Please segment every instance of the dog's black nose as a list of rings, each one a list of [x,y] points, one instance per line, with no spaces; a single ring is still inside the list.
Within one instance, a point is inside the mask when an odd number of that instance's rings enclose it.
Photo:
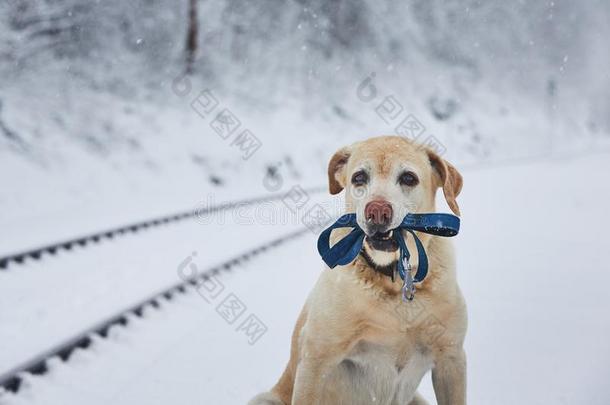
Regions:
[[[369,202],[365,207],[365,211],[364,211],[366,222],[381,228],[389,225],[392,219],[393,212],[392,207],[390,203],[384,200],[376,200]]]

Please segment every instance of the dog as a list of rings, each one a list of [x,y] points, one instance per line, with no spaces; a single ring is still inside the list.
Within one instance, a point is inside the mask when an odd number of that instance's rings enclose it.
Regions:
[[[391,235],[407,213],[434,213],[436,190],[441,187],[450,210],[459,216],[460,210],[456,199],[462,189],[463,179],[457,169],[433,151],[399,136],[383,136],[373,138],[339,149],[330,160],[328,168],[329,192],[336,195],[345,189],[346,213],[356,213],[358,224],[366,235],[361,253],[352,263],[323,271],[299,315],[292,337],[290,359],[283,374],[271,391],[260,394],[250,401],[248,405],[406,405],[419,405],[427,403],[416,391],[421,379],[430,369],[436,398],[439,405],[462,405],[466,403],[466,360],[463,344],[467,328],[466,304],[456,280],[455,263],[452,243],[446,238],[418,233],[429,258],[429,275],[416,288],[415,300],[403,302],[401,292],[402,281],[394,275],[400,250]],[[336,242],[348,233],[351,229],[335,229],[330,240]],[[406,238],[409,251],[416,252],[413,238]],[[416,269],[418,255],[412,255],[411,263]]]

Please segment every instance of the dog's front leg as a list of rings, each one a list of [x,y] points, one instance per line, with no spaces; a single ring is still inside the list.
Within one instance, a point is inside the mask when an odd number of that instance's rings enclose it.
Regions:
[[[345,357],[348,351],[353,346],[348,343],[342,344],[336,341],[332,342],[321,339],[304,339],[296,372],[294,389],[292,401],[292,405],[315,405],[319,404],[323,397],[323,389],[327,388],[325,382],[338,365]]]
[[[322,393],[322,386],[324,375],[329,373],[333,366],[326,361],[319,359],[302,359],[298,366],[295,381],[292,405],[308,405],[319,404]]]
[[[433,385],[438,405],[466,405],[466,358],[462,347],[456,348],[447,348],[438,354],[435,359],[435,365],[432,371],[432,377]]]

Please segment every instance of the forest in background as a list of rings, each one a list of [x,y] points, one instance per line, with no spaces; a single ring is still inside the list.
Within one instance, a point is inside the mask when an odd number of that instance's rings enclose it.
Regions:
[[[377,134],[395,133],[405,116],[413,116],[426,130],[421,139],[433,138],[454,162],[467,164],[492,163],[509,159],[597,150],[608,143],[610,131],[610,65],[607,40],[610,36],[610,3],[599,0],[518,1],[430,0],[388,1],[364,0],[263,0],[252,2],[229,0],[105,0],[11,0],[0,3],[0,166],[9,192],[0,198],[0,206],[19,207],[34,197],[24,184],[54,195],[60,200],[90,191],[117,193],[117,184],[124,184],[125,192],[180,183],[183,190],[198,184],[205,190],[221,186],[242,187],[282,164],[294,178],[320,183],[329,154],[340,145]],[[203,89],[210,89],[219,101],[259,138],[263,146],[253,159],[245,161],[188,105]],[[190,90],[186,96],[175,90],[187,80]],[[388,114],[388,100],[394,101],[394,113]],[[20,173],[19,181],[13,181],[11,173]]]

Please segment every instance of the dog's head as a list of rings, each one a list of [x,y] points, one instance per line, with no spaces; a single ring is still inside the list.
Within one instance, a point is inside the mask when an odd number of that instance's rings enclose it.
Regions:
[[[434,212],[436,190],[442,186],[449,207],[458,216],[459,209],[456,199],[462,188],[462,176],[454,167],[432,151],[399,136],[383,136],[356,143],[338,150],[331,158],[328,169],[330,194],[336,194],[345,189],[347,212],[356,212],[358,225],[366,232],[365,248],[375,263],[384,266],[394,261],[398,247],[392,236],[392,229],[397,228],[407,213]]]

